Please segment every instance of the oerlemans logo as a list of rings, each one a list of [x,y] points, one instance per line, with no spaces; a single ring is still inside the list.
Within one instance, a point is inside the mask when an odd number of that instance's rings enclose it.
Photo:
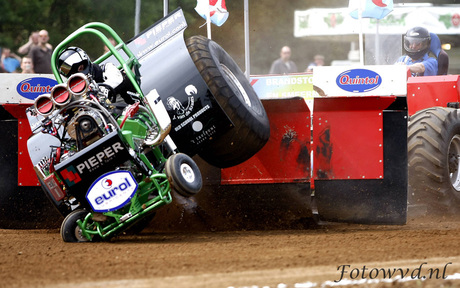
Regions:
[[[22,81],[18,84],[16,89],[18,94],[28,99],[34,100],[37,97],[42,94],[49,93],[54,86],[57,85],[57,81],[53,79],[42,77],[32,77],[34,78],[29,78]]]
[[[75,167],[71,165],[62,171],[60,172],[61,176],[67,185],[69,187],[70,187],[76,184],[81,181],[81,177],[80,176],[76,171]]]
[[[366,92],[371,91],[375,89],[381,85],[382,81],[381,76],[377,73],[373,71],[365,69],[351,69],[353,70],[348,70],[342,73],[337,77],[336,82],[337,86],[342,89],[349,92]]]
[[[106,212],[116,210],[127,204],[134,195],[137,189],[138,185],[132,174],[128,171],[119,170],[121,171],[116,171],[107,173],[98,178],[91,186],[88,191],[86,197],[92,208],[96,212]]]

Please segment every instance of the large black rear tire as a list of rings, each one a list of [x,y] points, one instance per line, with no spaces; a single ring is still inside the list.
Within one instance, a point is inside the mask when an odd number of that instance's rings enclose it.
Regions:
[[[246,77],[231,57],[217,43],[202,36],[194,36],[186,40],[187,48],[197,68],[217,101],[234,125],[234,127],[221,136],[211,141],[197,154],[210,164],[222,168],[233,166],[244,162],[260,150],[268,140],[270,133],[269,121],[263,105]]]
[[[408,194],[409,204],[416,204],[426,205],[428,214],[433,215],[450,214],[459,212],[460,204],[460,168],[459,164],[460,150],[460,111],[456,109],[439,107],[434,107],[419,112],[410,117],[408,129],[409,196]]]

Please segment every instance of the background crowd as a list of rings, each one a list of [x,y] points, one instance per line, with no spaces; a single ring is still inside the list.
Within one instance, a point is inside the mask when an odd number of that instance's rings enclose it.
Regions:
[[[306,69],[302,70],[298,69],[296,64],[291,60],[291,49],[287,46],[282,47],[280,52],[280,56],[277,60],[273,61],[270,69],[269,74],[285,74],[303,72],[312,73],[314,68],[315,67],[324,65],[324,56],[319,54],[314,56],[313,61],[308,65]]]
[[[49,33],[45,30],[31,32],[28,42],[18,48],[17,53],[12,52],[10,48],[6,47],[1,47],[0,72],[3,73],[28,73],[26,74],[35,73],[52,73],[51,64],[51,58],[53,49],[52,45],[48,43],[49,39]]]

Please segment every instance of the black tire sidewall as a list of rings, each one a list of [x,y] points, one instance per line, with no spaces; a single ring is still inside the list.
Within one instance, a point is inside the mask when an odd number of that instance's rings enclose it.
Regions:
[[[84,210],[78,209],[79,210],[75,210],[66,216],[64,220],[61,225],[61,231],[60,231],[62,239],[66,242],[80,242],[75,235],[75,229],[78,227],[77,220],[81,220],[84,219],[88,212]]]
[[[460,211],[460,192],[454,189],[450,179],[449,168],[449,157],[448,152],[451,141],[455,135],[460,135],[460,113],[458,109],[439,107],[435,107],[420,111],[410,117],[410,121],[415,123],[409,125],[409,149],[408,153],[409,169],[409,184],[410,190],[414,195],[409,194],[409,204],[426,204],[429,214],[435,215],[442,214],[456,213]],[[411,149],[412,144],[417,148]]]
[[[444,195],[443,201],[447,201],[450,205],[450,206],[455,205],[455,210],[459,211],[460,199],[460,191],[457,191],[453,186],[450,179],[449,160],[450,156],[448,153],[452,139],[457,135],[460,136],[460,114],[458,110],[451,110],[448,115],[447,120],[445,124],[446,134],[448,136],[444,139],[448,140],[443,142],[443,151],[445,151],[444,155],[446,163],[444,167],[444,176],[446,180],[444,184],[448,192]]]
[[[252,116],[258,119],[263,122],[266,118],[266,114],[262,104],[256,93],[246,77],[239,67],[227,52],[219,45],[215,42],[209,40],[209,50],[214,61],[218,69],[225,80],[228,84],[233,89],[232,93],[236,94],[238,99],[245,108],[247,112],[251,113]],[[246,92],[251,104],[251,108],[247,105],[239,90],[232,81],[228,80],[226,73],[221,65],[225,65],[233,74],[237,79]]]
[[[187,47],[196,66],[212,94],[234,127],[229,129],[202,146],[198,154],[203,160],[216,167],[223,168],[234,166],[244,162],[255,154],[263,147],[270,137],[270,126],[268,118],[262,103],[255,92],[249,81],[229,54],[216,43],[202,36],[193,36],[187,40]],[[251,106],[247,104],[237,83],[241,86],[250,102]],[[227,70],[231,73],[236,80],[232,79]]]

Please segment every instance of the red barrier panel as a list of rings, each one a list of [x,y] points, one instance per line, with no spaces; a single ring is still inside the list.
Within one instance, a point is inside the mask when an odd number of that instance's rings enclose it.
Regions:
[[[39,186],[38,179],[32,165],[29,155],[27,147],[27,140],[30,136],[32,132],[29,125],[25,111],[32,104],[3,104],[4,109],[9,112],[12,116],[16,118],[18,122],[18,132],[17,137],[18,145],[18,186]]]
[[[310,182],[310,156],[311,124],[310,111],[304,99],[300,98],[293,98],[289,99],[261,100],[269,117],[271,131],[269,141],[258,153],[242,164],[221,170],[221,180],[222,184],[246,184],[279,183]]]
[[[424,109],[437,106],[443,107],[447,107],[447,103],[452,102],[459,102],[460,86],[460,75],[446,75],[444,76],[436,76],[414,77],[408,78],[407,89],[407,100],[409,116],[411,116],[417,112]]]
[[[380,179],[384,177],[383,172],[383,128],[382,111],[388,107],[397,97],[367,96],[365,97],[333,97],[315,98],[313,118],[313,155],[314,179],[330,180],[337,179]]]

